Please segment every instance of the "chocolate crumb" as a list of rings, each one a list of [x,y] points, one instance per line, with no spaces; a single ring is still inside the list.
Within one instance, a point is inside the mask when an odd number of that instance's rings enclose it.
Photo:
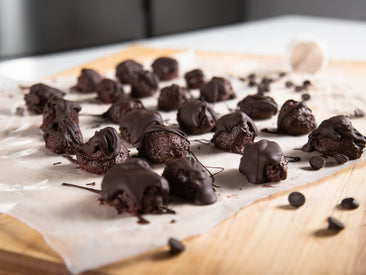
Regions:
[[[261,131],[265,133],[276,134],[278,134],[278,130],[275,128],[263,128]]]
[[[274,186],[266,184],[264,184],[263,187],[266,188],[274,188]]]
[[[310,100],[311,97],[310,94],[306,93],[304,95],[303,93],[301,97],[303,101],[307,101]]]
[[[305,197],[302,193],[298,192],[293,192],[289,194],[288,199],[289,202],[291,206],[298,207],[302,206],[305,202]]]
[[[304,88],[303,86],[295,86],[295,91],[298,92],[302,91]]]
[[[338,165],[339,164],[343,164],[349,161],[349,159],[346,155],[339,153],[334,156],[334,157]]]
[[[174,238],[169,238],[168,243],[168,244],[170,248],[170,254],[172,255],[176,255],[184,251],[185,249],[185,248],[184,244],[180,241]]]
[[[293,82],[289,81],[286,81],[285,83],[285,87],[288,88],[292,87],[294,85]]]
[[[301,157],[286,156],[287,161],[290,162],[297,162],[301,161]]]
[[[355,199],[351,197],[347,198],[346,198],[341,201],[341,206],[346,209],[351,210],[355,209],[359,207],[359,202]]]
[[[246,80],[247,79],[243,77],[239,77],[239,80],[245,82]]]
[[[57,162],[53,163],[54,166],[57,165],[61,164],[63,162]]]
[[[281,78],[287,75],[287,73],[285,72],[280,72],[278,76]]]
[[[365,115],[364,111],[360,110],[362,109],[356,108],[354,111],[354,117],[360,118],[358,117],[364,117]]]
[[[311,167],[315,170],[318,170],[324,167],[325,163],[325,161],[322,157],[318,156],[313,156],[309,159],[309,163]]]
[[[305,89],[312,84],[310,80],[304,80],[303,82],[303,86]]]
[[[170,222],[170,223],[175,224],[177,221],[174,219],[173,218]]]
[[[253,87],[257,85],[254,79],[250,79],[248,83],[249,88],[250,87]]]
[[[328,217],[327,222],[328,220],[328,230],[336,231],[340,231],[344,229],[345,228],[344,224],[337,219],[333,217]]]
[[[15,115],[20,116],[24,116],[25,114],[25,108],[23,107],[17,107],[15,111]]]
[[[248,74],[248,79],[252,80],[253,79],[257,76],[253,73],[249,75]]]
[[[90,182],[92,183],[86,183],[86,185],[91,186],[95,186],[95,182]]]

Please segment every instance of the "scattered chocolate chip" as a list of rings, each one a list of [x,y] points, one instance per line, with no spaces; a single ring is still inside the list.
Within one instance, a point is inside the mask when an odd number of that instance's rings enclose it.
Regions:
[[[170,223],[175,224],[177,221],[174,219],[173,218],[170,222]]]
[[[310,80],[304,80],[303,83],[303,87],[306,88],[312,84]]]
[[[252,87],[256,86],[256,83],[254,79],[250,79],[248,83],[249,88],[250,87]]]
[[[25,112],[25,108],[23,107],[17,107],[15,111],[15,115],[20,116],[24,116]]]
[[[90,182],[92,183],[86,183],[87,186],[95,186],[95,182]]]
[[[328,220],[328,229],[334,231],[340,231],[344,229],[345,228],[344,224],[337,219],[333,217],[328,217],[327,222]]]
[[[325,161],[322,157],[318,156],[312,156],[311,158],[310,156],[309,162],[311,166],[314,170],[318,170],[324,167],[325,163]]]
[[[304,95],[303,93],[301,97],[303,101],[307,101],[310,100],[311,97],[310,94],[306,93]]]
[[[298,92],[302,91],[304,88],[303,86],[295,86],[295,91]]]
[[[280,72],[278,76],[281,78],[287,75],[287,73],[285,72]]]
[[[346,155],[342,154],[338,153],[340,154],[336,154],[334,157],[338,165],[339,164],[343,164],[349,161],[349,159]]]
[[[172,255],[176,255],[184,251],[185,247],[183,243],[180,241],[174,238],[169,238],[168,243],[168,244],[170,248],[170,254]]]
[[[257,76],[253,73],[249,75],[248,74],[248,78],[251,80],[255,78]]]
[[[354,111],[354,117],[364,117],[365,115],[364,111],[360,110],[362,109],[356,108]]]
[[[245,82],[246,80],[247,79],[243,77],[239,77],[239,80]]]
[[[305,202],[305,197],[302,193],[298,192],[293,192],[289,194],[288,199],[289,202],[291,206],[298,207],[302,206]]]
[[[355,199],[351,197],[347,198],[346,198],[341,201],[341,206],[346,209],[352,210],[358,208],[359,206],[359,202]]]
[[[57,162],[53,163],[53,165],[58,165],[62,163],[60,162]]]
[[[292,87],[294,85],[293,82],[289,81],[286,81],[285,83],[285,87],[288,88]]]

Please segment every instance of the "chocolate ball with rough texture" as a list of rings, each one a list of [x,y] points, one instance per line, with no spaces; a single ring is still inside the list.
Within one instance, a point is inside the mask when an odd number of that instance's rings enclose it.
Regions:
[[[135,98],[139,98],[148,97],[154,95],[158,90],[158,78],[154,73],[147,71],[138,71],[140,72],[136,72],[131,80],[130,85],[131,83],[131,97]]]
[[[257,94],[255,95],[249,95],[242,100],[238,102],[237,106],[238,106],[239,110],[245,113],[250,117],[253,119],[268,119],[270,118],[277,113],[278,109],[278,106],[274,99],[268,96],[260,95],[261,94]]]
[[[200,99],[208,102],[213,103],[217,102],[224,101],[236,98],[236,94],[233,90],[231,83],[226,79],[221,77],[213,77],[210,81],[205,84],[200,90]]]
[[[86,68],[82,69],[81,73],[77,80],[77,83],[75,87],[76,90],[83,93],[91,93],[96,91],[96,88],[99,83],[102,79],[102,77],[99,73],[92,69],[84,69]]]
[[[124,97],[124,93],[123,86],[118,82],[111,79],[103,78],[96,87],[97,97],[97,99],[104,103],[112,103],[117,101],[123,98]]]
[[[194,70],[187,72],[184,76],[188,88],[191,89],[199,89],[203,87],[206,84],[207,80],[202,70],[198,69],[194,69]]]
[[[142,102],[138,99],[132,99],[124,98],[120,100],[112,104],[112,105],[106,112],[102,114],[102,117],[104,117],[108,119],[112,122],[118,124],[120,123],[121,118],[129,112],[133,110],[141,109],[145,109],[145,108]]]
[[[152,64],[153,72],[158,76],[159,80],[164,81],[171,80],[178,77],[179,67],[178,61],[176,59],[168,57],[160,57],[155,60]]]
[[[179,86],[175,84],[170,85],[172,86],[165,87],[161,89],[158,100],[158,109],[162,111],[168,111],[177,110],[182,103],[187,102],[188,98],[188,94],[187,89]]]
[[[122,62],[117,65],[116,70],[116,76],[122,84],[130,84],[133,77],[137,72],[142,71],[143,71],[143,65],[133,60],[129,59]]]

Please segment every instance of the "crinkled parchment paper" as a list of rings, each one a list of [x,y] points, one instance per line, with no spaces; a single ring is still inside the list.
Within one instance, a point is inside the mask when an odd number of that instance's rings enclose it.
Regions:
[[[318,153],[304,153],[299,150],[307,141],[307,136],[294,137],[260,133],[256,141],[265,138],[275,141],[280,144],[286,156],[299,156],[303,161],[289,163],[288,178],[280,183],[272,183],[268,186],[250,184],[238,170],[241,155],[224,152],[202,141],[211,139],[213,133],[189,137],[192,150],[204,165],[208,166],[212,173],[218,172],[218,167],[224,167],[224,171],[215,175],[216,192],[219,199],[214,205],[198,206],[187,203],[171,203],[169,207],[175,210],[177,214],[157,215],[143,215],[151,223],[144,225],[138,224],[136,218],[126,214],[118,215],[113,207],[100,205],[97,194],[83,190],[61,186],[62,181],[83,186],[95,182],[95,188],[99,189],[102,178],[77,168],[77,165],[45,148],[40,127],[42,119],[41,115],[21,114],[24,106],[23,95],[28,92],[3,79],[1,87],[0,125],[1,129],[0,150],[0,211],[15,217],[42,233],[48,244],[60,254],[71,272],[76,273],[117,261],[166,244],[169,237],[181,239],[206,232],[215,225],[236,213],[239,209],[273,193],[317,180],[364,159],[366,154],[359,160],[340,165],[329,159],[326,167],[318,171],[309,169],[308,158]],[[308,104],[314,111],[318,124],[324,119],[337,114],[351,114],[355,108],[366,110],[366,104],[362,94],[365,90],[365,86],[360,86],[356,83],[351,83],[341,75],[328,75],[323,73],[315,76],[288,75],[272,85],[271,94],[280,106],[288,99],[300,100],[301,94],[285,88],[284,82],[288,80],[301,84],[304,79],[310,79],[314,85],[308,90],[312,97]],[[215,104],[214,108],[220,116],[235,108],[237,101],[249,94],[256,92],[254,88],[248,88],[242,81],[224,74],[224,70],[243,75],[253,72],[264,73],[273,72],[275,78],[280,71],[287,70],[286,65],[279,63],[258,67],[254,62],[242,63],[232,67],[220,68],[202,61],[191,52],[185,52],[176,56],[180,63],[182,74],[190,69],[198,67],[203,69],[209,78],[214,75],[229,77],[239,99]],[[112,126],[118,130],[118,126],[107,123],[97,116],[108,109],[108,105],[99,103],[94,99],[95,95],[82,95],[70,92],[69,88],[75,84],[77,78],[58,78],[46,83],[68,92],[65,99],[77,101],[83,106],[80,115],[80,123],[85,142],[91,137],[95,131],[103,127]],[[255,122],[260,130],[265,127],[276,127],[276,116],[273,119]],[[176,125],[176,112],[162,113],[167,125]],[[156,110],[157,96],[142,100],[147,108]],[[164,167],[160,165],[152,164],[152,168],[160,174]],[[173,82],[184,85],[182,78]],[[112,69],[106,76],[114,78]],[[152,60],[147,60],[145,65],[147,69]],[[161,88],[171,83],[161,83]],[[136,154],[135,149],[131,148],[131,154]],[[199,91],[192,91],[193,95],[197,95]]]

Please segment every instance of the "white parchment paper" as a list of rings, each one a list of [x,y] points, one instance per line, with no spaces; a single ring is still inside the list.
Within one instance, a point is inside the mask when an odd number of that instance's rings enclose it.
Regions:
[[[62,156],[53,153],[45,147],[40,128],[42,116],[20,112],[24,106],[23,96],[27,91],[6,80],[1,80],[0,126],[1,131],[0,148],[0,211],[16,217],[41,233],[50,246],[61,254],[70,272],[77,273],[117,261],[166,244],[169,237],[183,239],[189,236],[201,234],[256,200],[267,196],[273,193],[317,180],[365,159],[365,154],[358,160],[349,162],[343,165],[336,165],[332,159],[328,159],[326,167],[318,171],[309,169],[308,158],[319,153],[305,153],[299,150],[307,141],[307,136],[294,137],[260,133],[256,141],[265,138],[275,141],[280,144],[286,156],[299,156],[303,161],[289,163],[288,178],[282,182],[263,185],[251,185],[238,170],[241,155],[224,152],[196,140],[211,140],[213,133],[189,137],[193,151],[204,165],[211,167],[223,167],[224,171],[215,176],[216,192],[219,200],[214,204],[207,206],[198,206],[188,203],[173,203],[169,206],[176,211],[176,215],[143,215],[150,223],[146,225],[137,224],[137,219],[126,214],[118,215],[113,207],[99,204],[98,195],[87,191],[60,186],[63,181],[83,186],[95,182],[95,188],[99,189],[102,178],[82,170]],[[313,97],[307,104],[312,108],[318,122],[337,114],[352,114],[356,107],[366,111],[366,102],[362,95],[365,90],[365,85],[349,81],[342,75],[338,75],[322,73],[315,76],[307,76],[290,74],[272,84],[270,94],[280,106],[288,99],[301,100],[301,94],[285,88],[285,81],[290,80],[300,85],[304,79],[310,79],[313,84],[308,92]],[[229,77],[239,98],[223,103],[214,104],[214,108],[220,117],[236,107],[236,103],[247,95],[257,92],[254,88],[248,88],[246,84],[238,79],[225,74],[224,71],[244,76],[251,72],[261,73],[277,77],[278,72],[289,69],[282,62],[258,66],[255,62],[241,63],[229,68],[217,66],[202,61],[192,52],[186,52],[175,56],[180,63],[181,75],[191,69],[198,67],[204,70],[209,79],[213,75]],[[59,78],[45,83],[67,92],[66,99],[77,101],[83,106],[80,115],[80,124],[85,142],[91,137],[97,129],[113,125],[118,131],[118,126],[104,122],[97,116],[108,109],[110,105],[97,103],[94,95],[82,95],[70,92],[69,88],[75,84],[77,78]],[[276,115],[273,119],[255,122],[258,128],[276,127]],[[156,110],[157,95],[142,100],[147,109]],[[162,113],[167,125],[176,125],[176,112]],[[161,83],[161,88],[174,82],[184,86],[183,77],[174,81]],[[165,166],[152,164],[152,168],[160,174]],[[114,78],[113,68],[106,76]],[[145,65],[147,69],[153,60],[147,60]],[[209,168],[213,173],[218,172],[217,168]],[[136,153],[135,149],[130,148],[131,155]],[[129,93],[129,88],[125,85],[125,91]],[[198,91],[193,91],[193,95],[198,95]]]

